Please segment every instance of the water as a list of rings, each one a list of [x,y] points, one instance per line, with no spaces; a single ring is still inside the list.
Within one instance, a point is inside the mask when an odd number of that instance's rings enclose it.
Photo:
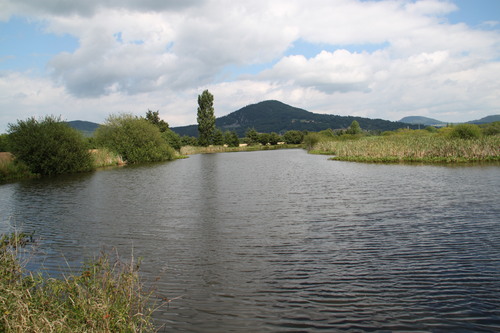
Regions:
[[[20,229],[35,232],[41,240],[35,266],[55,275],[97,254],[102,247],[116,247],[121,255],[141,257],[144,277],[162,297],[177,298],[156,313],[156,319],[166,332],[309,332],[321,331],[374,332],[408,331],[421,332],[500,332],[500,168],[496,166],[467,167],[363,164],[329,161],[323,156],[309,155],[300,149],[192,156],[188,159],[162,164],[106,170],[90,174],[33,180],[0,186],[0,233]]]

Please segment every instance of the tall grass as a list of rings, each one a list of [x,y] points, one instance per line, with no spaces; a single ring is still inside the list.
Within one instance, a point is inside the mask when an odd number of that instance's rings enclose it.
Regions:
[[[117,166],[126,164],[120,155],[113,152],[106,148],[101,148],[99,149],[94,149],[90,150],[93,160],[93,164],[95,168],[100,168],[110,166]]]
[[[405,135],[395,135],[372,137],[364,137],[356,140],[340,141],[322,139],[312,147],[311,152],[336,155],[331,159],[350,161],[371,162],[424,162],[451,163],[493,161],[500,161],[500,136],[488,136],[477,139],[458,139],[432,134],[413,133]]]
[[[35,177],[38,175],[31,173],[28,167],[23,163],[13,158],[12,154],[4,152],[0,153],[0,182],[4,182],[9,181]]]
[[[10,236],[3,236],[0,240],[0,332],[153,332],[154,328],[151,317],[152,309],[148,294],[144,292],[138,277],[138,266],[132,261],[126,264],[117,259],[112,260],[109,255],[103,254],[96,259],[85,264],[80,274],[67,276],[62,279],[47,278],[27,271],[18,258],[18,248],[29,240],[26,235],[15,234]]]

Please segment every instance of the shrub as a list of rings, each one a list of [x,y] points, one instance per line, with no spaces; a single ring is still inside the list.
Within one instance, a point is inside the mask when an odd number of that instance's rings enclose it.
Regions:
[[[83,137],[79,132],[57,118],[52,116],[48,116],[41,120],[38,120],[33,117],[24,121],[20,121],[16,124],[9,124],[9,147],[12,153],[21,161],[27,165],[31,172],[44,175],[51,175],[87,171],[92,169],[92,160]]]
[[[291,131],[287,131],[283,136],[284,141],[288,144],[298,144],[302,143],[303,139],[304,139],[304,135],[301,131],[295,130],[289,130]]]
[[[166,129],[165,131],[161,133],[161,135],[166,142],[173,148],[179,151],[182,145],[180,136],[176,133],[170,129]]]
[[[162,137],[160,131],[157,127],[146,120],[129,114],[123,114],[119,115],[112,115],[108,117],[105,124],[100,126],[96,131],[95,136],[97,143],[101,146],[105,147],[118,154],[128,163],[155,162],[160,161],[171,160],[175,158],[175,152]]]
[[[481,129],[476,125],[470,124],[460,124],[453,127],[449,134],[450,138],[469,139],[477,139],[481,137],[482,133]]]

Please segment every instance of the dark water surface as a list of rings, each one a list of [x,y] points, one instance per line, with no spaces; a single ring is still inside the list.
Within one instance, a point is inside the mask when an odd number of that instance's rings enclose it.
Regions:
[[[64,266],[77,266],[84,258],[96,255],[103,246],[116,247],[121,255],[143,257],[142,268],[146,280],[154,282],[159,294],[169,298],[179,297],[155,315],[166,331],[177,332],[374,332],[408,331],[431,332],[500,332],[500,166],[455,166],[381,165],[328,161],[326,157],[309,155],[300,149],[192,156],[188,159],[162,164],[106,170],[91,174],[34,180],[0,186],[0,233],[20,229],[35,232],[41,240],[37,259],[50,274],[56,274]]]

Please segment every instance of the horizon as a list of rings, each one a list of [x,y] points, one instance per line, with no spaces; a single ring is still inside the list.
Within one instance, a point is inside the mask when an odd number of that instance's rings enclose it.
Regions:
[[[496,79],[500,68],[500,0],[359,0],[263,1],[226,3],[222,0],[152,1],[74,2],[56,5],[50,0],[3,0],[4,6],[0,16],[0,133],[5,132],[8,124],[31,117],[50,115],[101,123],[110,115],[120,113],[144,114],[148,110],[160,110],[160,117],[174,127],[196,124],[197,96],[207,88],[214,96],[215,115],[219,118],[250,104],[265,100],[275,100],[316,113],[397,121],[407,116],[422,116],[448,122],[465,122],[500,113],[500,82]]]

